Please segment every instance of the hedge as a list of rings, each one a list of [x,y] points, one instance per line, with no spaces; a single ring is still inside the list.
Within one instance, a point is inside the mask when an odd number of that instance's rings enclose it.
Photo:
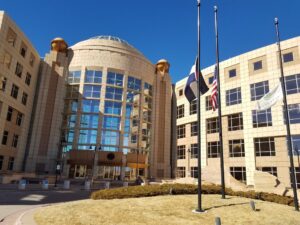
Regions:
[[[130,198],[147,197],[172,194],[173,195],[194,194],[198,193],[197,185],[187,184],[164,184],[160,185],[156,185],[136,186],[125,187],[113,189],[108,189],[96,191],[91,194],[91,198],[95,200],[100,199],[119,199]],[[294,204],[292,197],[278,195],[269,193],[250,191],[245,192],[239,191],[234,191],[230,188],[226,188],[226,194],[232,196],[236,196],[259,200],[272,202],[286,205],[293,206]],[[218,185],[202,185],[202,194],[221,194],[221,187]]]

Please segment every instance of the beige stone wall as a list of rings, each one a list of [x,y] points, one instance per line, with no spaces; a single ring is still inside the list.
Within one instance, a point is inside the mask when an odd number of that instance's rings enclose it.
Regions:
[[[40,58],[37,52],[29,40],[16,24],[2,11],[0,11],[0,75],[1,79],[6,78],[6,85],[5,90],[0,90],[0,100],[1,104],[0,117],[0,155],[4,156],[4,161],[2,167],[2,172],[6,172],[8,164],[9,157],[14,157],[14,171],[21,171],[22,166],[30,123],[31,116],[39,66],[40,62]],[[13,83],[14,84],[19,87],[18,95],[17,99],[11,97],[11,91]],[[12,31],[15,35],[15,39],[14,46],[10,45],[7,40],[7,34]],[[11,122],[6,121],[7,111],[9,106],[14,108],[13,116]],[[16,126],[16,120],[17,112],[24,114],[21,126]],[[22,74],[20,78],[15,74],[17,62],[23,66]],[[4,130],[9,132],[8,140],[6,145],[1,145]],[[12,147],[12,141],[14,133],[15,134],[19,135],[18,143],[16,148]],[[28,96],[26,105],[22,104],[22,97],[24,91]],[[27,72],[31,75],[30,85],[26,85],[25,81]],[[24,58],[20,53],[21,47],[25,47],[27,51]],[[6,63],[9,58],[11,58],[10,66],[8,68]],[[34,62],[31,66],[30,59],[34,56]]]
[[[269,85],[269,90],[271,90],[279,83],[280,73],[278,59],[277,45],[273,44],[229,59],[220,63],[221,96],[222,110],[223,140],[224,146],[225,178],[227,185],[230,185],[230,176],[229,167],[246,167],[247,185],[251,186],[256,184],[255,177],[256,167],[277,167],[278,179],[285,187],[290,187],[289,168],[289,160],[285,138],[286,132],[286,128],[283,122],[282,102],[279,102],[271,108],[272,116],[272,126],[257,128],[253,128],[252,121],[252,112],[256,107],[256,101],[251,101],[251,97],[250,84],[257,83],[263,81],[268,81]],[[203,171],[206,178],[215,177],[219,171],[220,163],[218,158],[207,158],[207,142],[219,140],[218,133],[210,134],[206,134],[206,119],[210,118],[217,117],[217,111],[205,111],[205,97],[211,94],[210,90],[209,92],[201,97],[201,155]],[[196,136],[190,137],[190,123],[196,121],[196,114],[190,116],[189,109],[189,104],[184,95],[179,96],[179,90],[184,89],[186,78],[176,83],[175,89],[177,100],[177,105],[185,104],[185,116],[177,120],[177,125],[186,124],[186,137],[177,140],[177,145],[186,145],[186,150],[190,147],[191,143],[197,143]],[[293,52],[294,58],[294,62],[284,63],[284,72],[285,76],[300,74],[299,54],[300,38],[296,37],[282,42],[283,53]],[[276,156],[264,157],[256,157],[253,140],[255,137],[275,137]],[[229,157],[229,145],[228,141],[233,139],[244,139],[245,153],[245,157],[237,158]],[[227,116],[236,113],[243,113],[243,130],[233,131],[228,131],[228,123]],[[226,106],[226,90],[241,87],[242,104]],[[197,166],[197,159],[192,159],[188,160],[187,158],[177,160],[177,167],[185,167],[187,172],[190,166]],[[300,103],[300,93],[287,95],[288,104]],[[202,70],[207,82],[209,77],[213,76],[214,66],[211,66]],[[263,69],[254,72],[252,63],[262,59]],[[291,124],[291,133],[295,135],[300,133],[300,124]],[[237,69],[237,76],[234,78],[229,78],[228,73],[231,69]],[[295,166],[297,166],[297,157],[294,157]],[[189,176],[188,171],[185,176]],[[172,135],[176,135],[175,131]]]
[[[37,92],[37,96],[35,110],[33,115],[33,123],[32,134],[29,138],[29,145],[28,150],[29,152],[26,164],[26,172],[38,172],[40,173],[47,172],[54,173],[57,159],[59,159],[58,154],[60,148],[62,116],[64,108],[65,86],[65,78],[68,72],[68,59],[65,53],[61,53],[54,51],[50,51],[45,57],[41,67],[39,85]]]

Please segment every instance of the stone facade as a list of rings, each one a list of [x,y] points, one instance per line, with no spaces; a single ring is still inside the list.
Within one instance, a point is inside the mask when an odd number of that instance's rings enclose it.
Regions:
[[[225,169],[225,177],[226,185],[236,185],[230,181],[234,177],[250,187],[259,186],[261,191],[262,179],[260,170],[271,173],[279,183],[281,187],[290,188],[289,157],[286,142],[286,128],[284,121],[282,100],[273,106],[268,112],[263,111],[259,114],[255,114],[256,101],[266,93],[274,89],[279,84],[280,75],[277,45],[273,44],[229,59],[220,63],[221,102],[222,106],[223,146]],[[208,91],[201,99],[201,163],[203,170],[203,178],[208,181],[220,184],[220,162],[217,148],[219,137],[217,129],[213,130],[214,124],[212,119],[218,116],[217,110],[213,111],[207,101],[212,92]],[[287,80],[288,95],[287,100],[291,108],[290,115],[292,120],[291,129],[294,145],[294,151],[299,140],[300,122],[299,108],[300,98],[299,79],[300,67],[299,54],[300,38],[296,37],[282,42],[282,46],[284,58],[284,74]],[[177,107],[184,107],[184,114],[177,121],[177,127],[185,127],[185,137],[177,139],[177,154],[179,154],[177,161],[177,177],[192,177],[191,167],[197,168],[197,159],[191,156],[190,150],[197,141],[197,136],[190,133],[192,124],[196,120],[196,114],[191,113],[190,105],[182,92],[186,82],[186,78],[176,83],[175,90],[177,101]],[[211,88],[214,69],[214,65],[202,70],[207,83]],[[295,150],[294,161],[297,172],[298,187],[300,178],[299,156]],[[234,153],[235,149],[239,153]]]

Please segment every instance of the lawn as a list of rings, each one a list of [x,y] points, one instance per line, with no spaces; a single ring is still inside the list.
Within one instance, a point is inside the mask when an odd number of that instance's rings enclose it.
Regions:
[[[161,196],[142,198],[121,199],[107,200],[84,200],[45,207],[39,209],[36,213],[34,217],[38,225],[98,225],[103,224],[107,225],[136,224],[148,224],[161,225],[181,224],[186,225],[193,224],[198,225],[215,224],[215,217],[221,217],[223,225],[229,224],[237,225],[241,224],[245,225],[274,224],[295,225],[300,224],[300,213],[295,211],[293,207],[283,205],[279,204],[255,200],[257,211],[252,211],[249,204],[250,199],[232,196],[228,196],[227,199],[221,199],[219,195],[203,195],[203,208],[207,209],[206,213],[198,214],[191,213],[197,204],[197,195],[169,195],[167,196]]]

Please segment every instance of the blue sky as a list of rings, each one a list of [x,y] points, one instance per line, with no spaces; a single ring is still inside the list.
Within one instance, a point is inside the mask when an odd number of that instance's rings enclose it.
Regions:
[[[0,9],[6,11],[24,32],[36,48],[42,57],[49,51],[50,40],[58,36],[62,37],[71,45],[97,35],[110,35],[117,36],[127,41],[143,53],[151,62],[155,63],[163,57],[171,63],[170,73],[174,82],[184,78],[188,73],[197,53],[197,0],[130,0],[126,1],[122,0],[44,0],[1,0]],[[214,21],[213,6],[218,4],[219,12],[219,27],[220,61],[275,42],[274,17],[279,17],[281,34],[282,39],[286,39],[300,35],[299,23],[300,17],[299,9],[300,5],[300,0],[222,0],[201,0],[201,68],[214,64],[215,58]]]

